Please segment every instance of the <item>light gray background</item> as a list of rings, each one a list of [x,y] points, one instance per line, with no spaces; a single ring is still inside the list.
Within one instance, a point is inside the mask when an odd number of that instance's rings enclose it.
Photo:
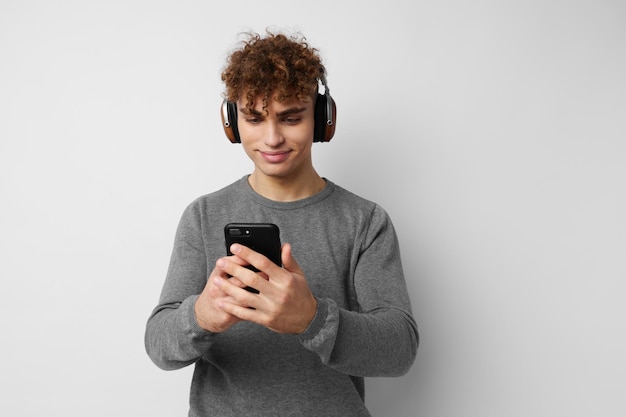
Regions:
[[[332,92],[340,109],[334,142],[314,146],[319,173],[381,205],[392,215],[401,241],[409,288],[423,338],[416,365],[406,377],[368,380],[367,404],[375,415],[445,417],[625,416],[626,288],[626,103],[626,5],[618,0],[542,1],[265,1],[0,1],[0,240],[1,415],[186,416],[190,369],[165,373],[151,364],[143,349],[144,324],[160,293],[179,216],[190,200],[228,184],[252,169],[240,147],[228,144],[219,126],[220,70],[240,31],[275,26],[301,30],[324,56]]]

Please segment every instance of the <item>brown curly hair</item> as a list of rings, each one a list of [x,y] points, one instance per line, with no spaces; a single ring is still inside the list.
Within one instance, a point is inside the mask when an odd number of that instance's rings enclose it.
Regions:
[[[276,100],[281,101],[294,96],[300,100],[310,97],[314,97],[318,88],[318,80],[324,76],[325,69],[321,62],[317,49],[311,47],[302,35],[287,36],[283,34],[273,34],[268,31],[265,39],[255,33],[247,33],[248,40],[243,41],[243,46],[230,54],[227,64],[221,75],[226,87],[224,95],[228,101],[234,102],[240,99],[245,92],[246,98],[246,110],[252,110],[255,104],[255,99],[260,95],[263,99],[263,109],[267,110],[269,98],[273,95]]]

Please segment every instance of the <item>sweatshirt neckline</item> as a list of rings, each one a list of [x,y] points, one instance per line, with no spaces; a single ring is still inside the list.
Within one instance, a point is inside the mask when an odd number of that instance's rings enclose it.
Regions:
[[[325,187],[320,192],[308,197],[294,201],[284,202],[272,200],[263,196],[255,191],[250,185],[248,181],[248,175],[244,175],[239,181],[239,186],[243,189],[244,193],[252,198],[257,203],[270,208],[282,210],[290,210],[297,209],[320,202],[330,196],[334,190],[335,186],[330,180],[323,178],[326,183]]]

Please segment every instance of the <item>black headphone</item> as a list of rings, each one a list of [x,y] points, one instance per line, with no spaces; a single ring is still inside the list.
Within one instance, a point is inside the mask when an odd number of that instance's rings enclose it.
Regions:
[[[329,142],[334,135],[336,122],[336,105],[330,94],[325,77],[323,76],[319,79],[324,87],[324,94],[318,93],[315,105],[314,119],[315,121],[313,142]],[[237,106],[235,102],[230,102],[225,99],[222,104],[221,109],[221,115],[223,127],[226,135],[231,143],[241,143],[237,123]]]

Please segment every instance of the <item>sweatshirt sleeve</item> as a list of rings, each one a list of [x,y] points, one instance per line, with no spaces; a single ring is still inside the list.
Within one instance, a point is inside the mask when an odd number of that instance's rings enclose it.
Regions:
[[[207,263],[201,228],[201,218],[198,207],[192,203],[183,213],[177,229],[171,258],[166,278],[158,304],[150,316],[146,325],[145,340],[146,351],[153,362],[162,369],[170,370],[182,368],[194,362],[206,352],[216,335],[201,329],[195,318],[194,305],[197,298],[206,284],[207,276]]]
[[[341,308],[331,298],[318,299],[318,309],[314,320],[300,337],[300,341],[305,348],[319,355],[322,362],[336,370],[350,375],[364,377],[389,376],[400,376],[408,372],[415,359],[419,340],[417,326],[413,318],[402,267],[397,237],[390,219],[383,209],[376,206],[366,231],[362,235],[352,281],[357,305],[354,311]]]

